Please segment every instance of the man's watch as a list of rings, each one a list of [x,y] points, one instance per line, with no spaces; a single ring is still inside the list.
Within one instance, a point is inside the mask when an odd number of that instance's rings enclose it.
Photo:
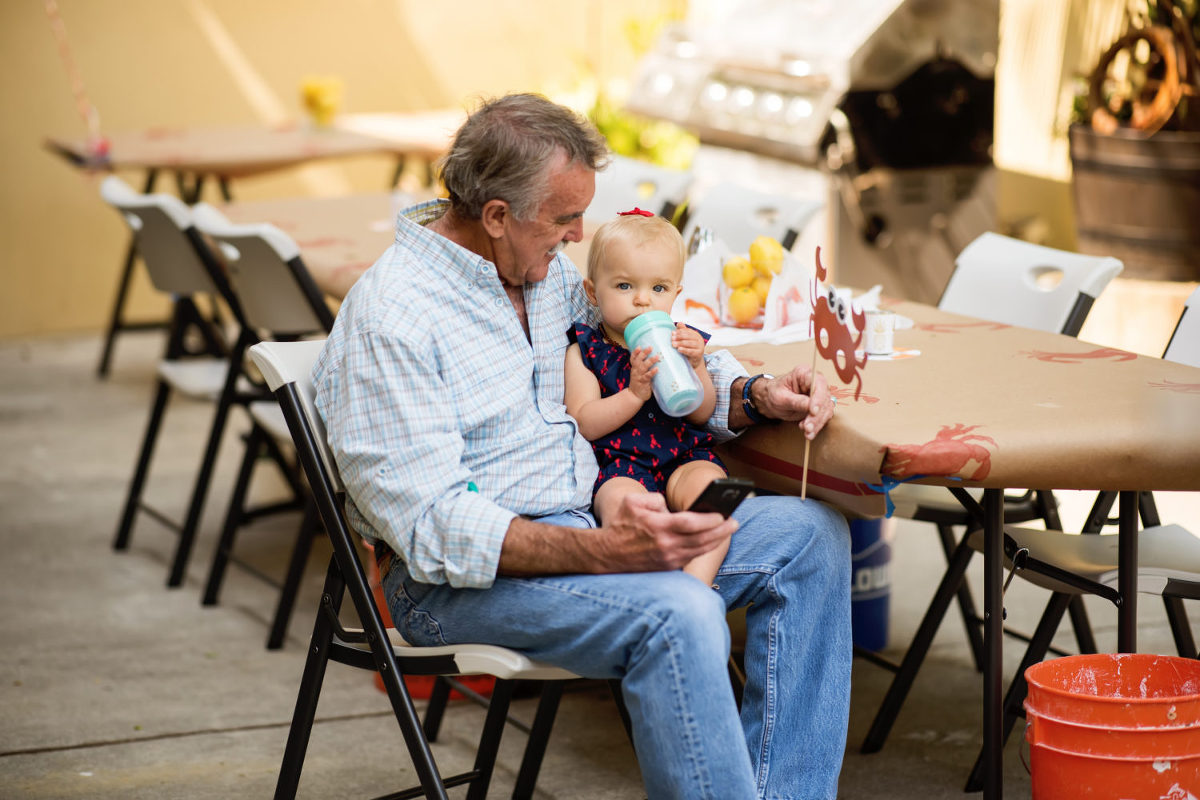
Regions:
[[[743,409],[747,417],[754,423],[761,423],[773,421],[760,412],[754,405],[751,393],[751,388],[755,382],[761,378],[774,379],[773,375],[764,373],[755,375],[747,379],[744,384],[742,393],[743,403]]]

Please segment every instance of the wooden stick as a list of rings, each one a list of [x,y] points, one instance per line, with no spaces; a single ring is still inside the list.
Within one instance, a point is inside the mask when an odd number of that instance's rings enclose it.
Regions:
[[[811,442],[806,436],[802,474],[802,481],[801,500],[806,499],[807,474]],[[817,343],[816,335],[814,335],[813,344],[813,354],[812,365],[810,371],[810,402],[812,392],[815,387],[816,368],[817,356]]]

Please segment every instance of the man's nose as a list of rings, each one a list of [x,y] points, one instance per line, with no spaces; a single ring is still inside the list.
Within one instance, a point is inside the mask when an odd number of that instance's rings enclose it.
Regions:
[[[576,218],[570,225],[563,240],[573,242],[579,242],[583,240],[583,223],[582,218]]]

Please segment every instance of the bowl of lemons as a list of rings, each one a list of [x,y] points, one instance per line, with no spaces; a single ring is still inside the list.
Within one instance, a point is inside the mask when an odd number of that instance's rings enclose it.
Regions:
[[[752,242],[746,255],[735,254],[725,260],[721,270],[722,287],[719,294],[721,302],[722,322],[737,327],[761,328],[763,324],[763,314],[773,280],[781,271],[784,261],[784,249],[779,241],[770,236],[759,236]]]

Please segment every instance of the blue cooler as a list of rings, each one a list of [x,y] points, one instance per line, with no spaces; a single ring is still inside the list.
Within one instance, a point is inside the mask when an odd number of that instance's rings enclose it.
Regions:
[[[850,525],[852,549],[852,568],[851,601],[853,644],[858,647],[870,651],[881,651],[887,646],[889,622],[891,547],[883,532],[883,520],[851,520]]]

